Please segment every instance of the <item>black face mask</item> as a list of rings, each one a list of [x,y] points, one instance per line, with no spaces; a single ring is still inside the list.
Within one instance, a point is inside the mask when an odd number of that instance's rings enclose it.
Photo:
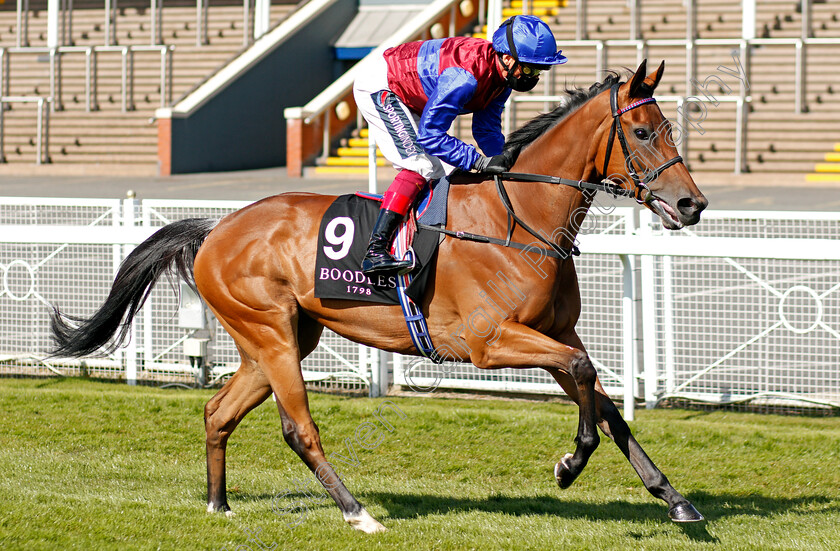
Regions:
[[[524,75],[517,77],[513,75],[517,66],[518,62],[514,62],[513,66],[508,71],[506,82],[513,90],[520,92],[527,92],[533,89],[539,81],[539,77],[535,76],[524,76]]]

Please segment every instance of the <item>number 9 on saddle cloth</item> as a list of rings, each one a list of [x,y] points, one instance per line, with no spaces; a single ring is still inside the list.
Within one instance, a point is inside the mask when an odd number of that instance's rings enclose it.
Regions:
[[[321,221],[318,238],[315,275],[315,297],[325,299],[344,299],[386,304],[400,304],[397,274],[364,275],[359,267],[365,254],[371,232],[380,208],[382,196],[362,193],[339,196],[327,210]],[[411,249],[408,254],[414,254],[415,267],[408,275],[405,293],[416,302],[420,301],[431,271],[430,267],[439,242],[443,235],[432,231],[415,230],[411,214],[407,221],[402,223],[394,240],[395,244],[407,242]],[[445,227],[446,222],[449,182],[447,178],[433,182],[423,191],[416,207],[416,220],[425,225]]]

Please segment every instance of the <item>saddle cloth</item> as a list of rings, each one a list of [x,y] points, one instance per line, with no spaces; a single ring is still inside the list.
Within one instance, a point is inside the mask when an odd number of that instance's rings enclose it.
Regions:
[[[360,268],[380,206],[381,196],[363,193],[339,196],[328,208],[321,221],[318,238],[315,274],[315,297],[325,299],[345,299],[395,305],[400,303],[396,273],[365,276]],[[413,300],[419,302],[426,285],[440,237],[435,231],[415,231],[414,218],[410,216],[400,227],[395,242],[401,238],[411,243],[416,266],[410,274],[410,283],[404,291]],[[426,187],[414,215],[419,222],[433,226],[445,226],[449,180],[444,178]]]

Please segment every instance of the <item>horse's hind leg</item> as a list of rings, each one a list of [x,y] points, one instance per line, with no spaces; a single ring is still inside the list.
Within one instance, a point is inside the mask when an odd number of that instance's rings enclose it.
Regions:
[[[233,431],[246,414],[265,400],[271,393],[269,382],[254,362],[240,349],[242,364],[234,375],[212,399],[205,406],[205,419],[207,462],[208,512],[221,511],[231,515],[226,496],[225,454],[227,441]]]
[[[658,469],[633,436],[629,427],[610,398],[606,394],[599,381],[595,383],[595,401],[599,426],[606,435],[613,440],[632,465],[645,486],[652,495],[665,501],[669,507],[669,517],[676,522],[691,522],[702,521],[703,517],[686,498],[681,495],[670,483],[665,475]],[[566,373],[551,369],[552,375],[574,401],[579,403],[579,397],[574,380]],[[555,474],[563,470],[561,461],[555,468]],[[558,475],[558,483],[564,487],[561,477]]]
[[[295,303],[277,307],[261,319],[261,323],[252,323],[247,332],[252,344],[259,348],[259,365],[274,392],[282,422],[282,430],[285,441],[315,475],[341,510],[345,520],[355,528],[370,533],[384,531],[384,527],[369,514],[347,489],[332,466],[326,459],[321,443],[318,428],[311,416],[300,361],[316,344],[322,327],[304,316],[300,316]],[[255,312],[251,322],[260,319],[260,314]],[[242,333],[246,330],[237,328]]]

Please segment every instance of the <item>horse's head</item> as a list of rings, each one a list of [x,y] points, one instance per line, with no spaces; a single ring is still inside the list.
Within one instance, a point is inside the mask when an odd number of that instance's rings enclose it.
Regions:
[[[708,205],[708,201],[698,189],[676,149],[670,123],[663,115],[652,96],[664,72],[664,61],[655,72],[646,76],[646,59],[628,82],[615,86],[609,91],[612,114],[611,126],[608,139],[601,146],[596,159],[596,165],[603,175],[627,188],[635,191],[637,200],[658,215],[667,229],[675,230],[699,222],[701,212]]]

